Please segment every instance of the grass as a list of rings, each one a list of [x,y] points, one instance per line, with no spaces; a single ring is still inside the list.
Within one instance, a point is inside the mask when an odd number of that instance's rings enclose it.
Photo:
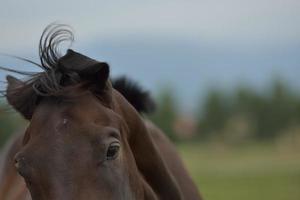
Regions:
[[[255,144],[236,147],[228,147],[219,144],[209,145],[193,143],[195,144],[183,144],[179,145],[179,150],[189,170],[205,199],[210,200],[264,200],[300,200],[300,151],[294,149],[278,148],[278,146],[270,144]]]

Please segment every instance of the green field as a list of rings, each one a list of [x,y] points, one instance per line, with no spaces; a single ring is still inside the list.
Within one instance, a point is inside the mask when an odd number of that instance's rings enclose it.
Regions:
[[[300,151],[289,148],[281,148],[275,145],[265,144],[246,145],[242,147],[231,148],[221,145],[187,144],[189,145],[181,144],[179,149],[187,166],[205,199],[210,200],[300,200]]]

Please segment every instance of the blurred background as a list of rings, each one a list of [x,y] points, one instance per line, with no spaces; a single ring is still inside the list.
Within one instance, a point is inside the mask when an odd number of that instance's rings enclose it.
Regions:
[[[124,75],[136,80],[142,86],[152,92],[158,104],[157,112],[148,117],[158,124],[176,144],[188,168],[205,199],[210,200],[250,200],[255,199],[300,200],[300,37],[300,0],[255,0],[249,1],[239,0],[199,0],[181,1],[177,0],[123,1],[45,1],[31,0],[23,1],[11,0],[1,2],[0,11],[0,52],[19,56],[38,61],[38,42],[43,29],[53,21],[69,24],[74,28],[75,38],[73,49],[96,59],[108,62],[111,67],[113,77]],[[0,109],[0,149],[2,149],[11,134],[21,127],[26,126],[26,122],[7,106],[5,99],[2,99]],[[0,65],[28,71],[37,71],[36,67],[12,58],[1,56]],[[0,72],[0,79],[4,82],[7,72]],[[5,83],[1,83],[1,89],[5,88]]]

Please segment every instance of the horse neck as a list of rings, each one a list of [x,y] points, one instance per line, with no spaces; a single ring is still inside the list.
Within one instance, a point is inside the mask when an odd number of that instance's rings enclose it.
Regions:
[[[128,127],[128,134],[127,139],[135,160],[138,169],[147,184],[144,184],[144,189],[148,195],[153,196],[154,193],[162,199],[167,199],[178,200],[182,199],[182,195],[176,182],[167,167],[155,145],[148,131],[142,118],[137,112],[121,94],[114,90],[113,92],[114,98],[114,106],[117,111],[123,118],[125,120]],[[148,199],[157,199],[153,197]],[[152,189],[153,190],[149,190],[148,186]]]

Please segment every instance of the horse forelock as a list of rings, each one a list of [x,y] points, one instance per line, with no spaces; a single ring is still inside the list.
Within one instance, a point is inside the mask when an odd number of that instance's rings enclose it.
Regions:
[[[61,68],[58,64],[59,60],[63,56],[60,51],[61,44],[67,42],[71,45],[74,40],[74,36],[72,30],[70,26],[63,24],[53,23],[48,25],[43,32],[39,41],[39,55],[40,63],[35,62],[28,59],[16,56],[10,56],[12,57],[29,63],[34,65],[42,70],[42,72],[28,72],[20,70],[7,68],[5,67],[0,67],[3,70],[23,75],[24,83],[24,88],[30,86],[31,89],[35,91],[36,94],[44,96],[51,95],[55,95],[59,93],[63,88],[62,79],[65,77],[69,77],[69,79],[74,81],[78,79],[76,73],[68,72],[62,72]],[[2,94],[6,95],[4,90]]]
[[[42,99],[39,97],[64,97],[68,96],[72,97],[76,96],[74,88],[80,87],[86,85],[87,81],[85,80],[91,81],[85,75],[88,73],[93,74],[102,67],[108,69],[107,75],[109,72],[109,68],[107,64],[102,62],[97,61],[73,51],[69,49],[65,55],[60,52],[61,44],[67,42],[71,45],[74,40],[74,35],[70,26],[63,24],[52,23],[44,30],[39,41],[39,50],[40,64],[25,58],[14,56],[13,57],[35,65],[43,71],[41,72],[26,72],[19,70],[5,68],[0,66],[2,69],[24,75],[24,80],[21,85],[15,88],[10,88],[12,93],[18,94],[18,99],[15,100],[18,107],[26,109],[29,101],[32,104],[36,104],[35,100]],[[153,111],[156,106],[149,93],[140,87],[139,85],[125,77],[122,77],[117,79],[113,80],[113,87],[121,93],[135,108],[139,112],[149,113]],[[2,96],[8,96],[7,90],[2,91]],[[101,88],[99,84],[94,86]],[[105,79],[109,77],[101,77]],[[29,113],[30,116],[33,113]]]

